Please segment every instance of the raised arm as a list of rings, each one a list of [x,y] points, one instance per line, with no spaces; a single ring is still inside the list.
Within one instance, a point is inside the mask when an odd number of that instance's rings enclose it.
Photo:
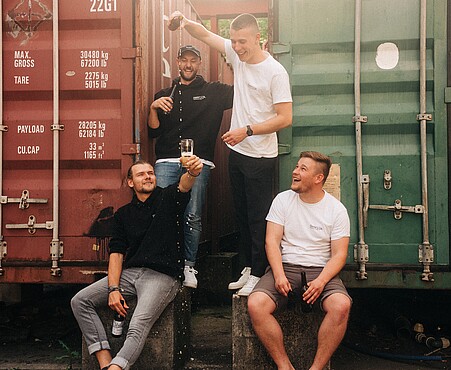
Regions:
[[[193,155],[188,160],[185,164],[186,168],[187,168],[187,172],[182,175],[180,179],[179,186],[179,190],[182,192],[186,192],[190,191],[196,179],[202,171],[203,165],[201,161],[197,156]]]
[[[224,44],[225,40],[224,38],[208,30],[201,24],[188,19],[180,12],[176,10],[170,17],[169,22],[171,23],[174,18],[181,17],[180,27],[185,29],[190,35],[222,53],[225,53],[225,48]]]

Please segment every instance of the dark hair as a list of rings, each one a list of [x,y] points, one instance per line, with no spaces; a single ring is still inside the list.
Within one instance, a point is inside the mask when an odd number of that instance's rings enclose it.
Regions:
[[[148,161],[142,160],[136,160],[129,168],[127,174],[127,179],[131,179],[133,178],[133,174],[132,169],[134,166],[142,164],[147,165],[151,165]]]
[[[320,164],[321,171],[324,176],[323,182],[324,184],[327,179],[332,163],[330,157],[319,152],[313,151],[304,151],[300,153],[300,157],[298,158],[309,158]]]
[[[243,13],[245,14],[241,14],[234,19],[230,24],[230,28],[237,31],[238,30],[249,27],[255,28],[256,31],[259,32],[259,28],[257,20],[253,15],[248,13]]]

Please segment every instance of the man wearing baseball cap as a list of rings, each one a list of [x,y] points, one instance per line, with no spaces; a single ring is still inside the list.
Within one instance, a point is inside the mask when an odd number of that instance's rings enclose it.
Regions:
[[[190,51],[191,52],[201,59],[201,55],[199,50],[193,46],[191,45],[185,45],[180,48],[178,52],[178,58],[182,57],[182,55],[186,52]]]
[[[185,253],[184,286],[197,288],[197,272],[194,268],[202,229],[201,220],[201,214],[211,169],[214,169],[214,150],[224,111],[232,107],[233,97],[233,87],[219,82],[207,82],[198,73],[202,61],[200,52],[194,45],[185,45],[180,48],[177,54],[177,63],[179,70],[179,76],[173,80],[171,87],[163,89],[156,93],[153,102],[150,107],[149,119],[150,137],[156,138],[155,149],[156,156],[155,173],[158,179],[160,187],[165,187],[177,182],[185,170],[179,160],[180,156],[180,150],[179,143],[182,138],[189,138],[194,140],[194,154],[201,158],[204,166],[191,191],[191,199],[186,209],[184,217],[184,233]]]

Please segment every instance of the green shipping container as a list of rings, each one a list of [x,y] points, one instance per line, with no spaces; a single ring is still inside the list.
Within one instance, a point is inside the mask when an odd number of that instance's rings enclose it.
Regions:
[[[273,14],[274,28],[273,52],[290,74],[293,97],[293,127],[280,133],[280,191],[289,188],[293,169],[301,151],[314,150],[330,155],[335,165],[328,187],[347,207],[351,220],[351,238],[347,265],[341,276],[348,287],[378,287],[442,289],[451,287],[449,268],[448,172],[447,116],[445,97],[447,82],[447,2],[443,0],[280,0],[274,2]]]

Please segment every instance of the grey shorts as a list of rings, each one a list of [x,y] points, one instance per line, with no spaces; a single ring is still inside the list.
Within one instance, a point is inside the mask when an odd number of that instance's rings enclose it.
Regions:
[[[251,294],[257,292],[262,292],[267,294],[276,304],[276,311],[286,306],[288,298],[279,293],[275,287],[275,280],[271,269],[269,266],[264,274],[256,285]],[[301,270],[306,272],[307,281],[309,282],[317,278],[323,269],[322,267],[306,267],[283,263],[285,274],[293,289],[301,286]],[[352,304],[352,299],[349,295],[341,279],[337,276],[329,281],[326,285],[318,300],[316,301],[314,305],[319,304],[322,310],[322,303],[324,299],[335,293],[341,293],[348,297]]]

